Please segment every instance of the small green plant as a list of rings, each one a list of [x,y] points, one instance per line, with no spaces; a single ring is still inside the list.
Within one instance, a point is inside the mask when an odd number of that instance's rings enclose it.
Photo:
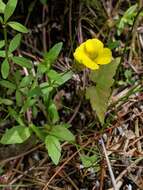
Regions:
[[[132,26],[134,21],[135,16],[136,18],[137,12],[138,4],[137,4],[130,6],[125,12],[121,18],[120,18],[118,23],[117,24],[117,35],[120,36],[123,31],[124,30],[126,26]],[[141,12],[140,15],[143,16],[143,12]]]
[[[43,61],[39,62],[35,65],[33,63],[30,59],[21,55],[15,55],[15,52],[20,45],[22,36],[21,33],[27,33],[28,29],[23,25],[15,21],[10,21],[10,17],[11,17],[15,9],[17,4],[17,0],[9,0],[6,5],[0,0],[0,12],[2,16],[0,18],[0,22],[3,29],[4,39],[0,41],[0,56],[2,61],[1,64],[1,69],[0,86],[1,90],[0,95],[0,102],[1,110],[5,113],[1,121],[6,119],[11,121],[12,125],[10,129],[6,129],[6,131],[0,139],[0,143],[5,144],[11,144],[22,143],[30,137],[34,132],[38,138],[44,142],[47,150],[54,164],[58,164],[61,154],[61,148],[60,144],[62,140],[63,141],[74,142],[74,136],[69,130],[69,124],[61,123],[57,109],[53,99],[58,87],[62,85],[72,77],[72,71],[68,71],[61,73],[59,73],[52,69],[52,65],[56,60],[62,48],[63,43],[61,42],[54,45],[49,51],[45,53],[43,57]],[[37,119],[39,112],[43,113],[45,120],[45,124],[40,126],[33,124],[33,119]],[[10,26],[15,31],[21,32],[16,34],[13,38],[9,40],[7,36],[7,32]]]

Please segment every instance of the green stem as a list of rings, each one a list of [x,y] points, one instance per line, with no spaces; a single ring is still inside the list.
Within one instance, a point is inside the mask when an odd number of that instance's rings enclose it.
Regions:
[[[4,28],[4,33],[5,47],[6,58],[8,61],[8,45],[7,32],[6,23],[3,28]]]

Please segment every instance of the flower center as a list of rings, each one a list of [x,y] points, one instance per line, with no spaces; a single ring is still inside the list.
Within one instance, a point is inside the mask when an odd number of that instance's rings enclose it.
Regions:
[[[85,52],[88,57],[93,60],[97,58],[98,56],[98,52],[94,51],[89,51],[85,46],[84,48]]]

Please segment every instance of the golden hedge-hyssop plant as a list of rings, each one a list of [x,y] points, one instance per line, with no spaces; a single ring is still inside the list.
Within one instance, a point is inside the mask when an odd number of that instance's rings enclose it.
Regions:
[[[120,60],[119,58],[115,59],[113,59],[111,50],[109,48],[105,48],[103,44],[100,40],[93,38],[95,39],[89,39],[81,44],[79,47],[77,47],[74,53],[74,57],[77,62],[84,65],[85,66],[90,69],[91,69],[91,71],[89,75],[89,79],[93,82],[92,85],[88,86],[86,89],[86,98],[89,99],[93,110],[96,111],[98,117],[101,124],[104,124],[105,114],[108,107],[108,104],[111,93],[111,88],[113,84],[114,80],[113,78],[116,72],[116,70],[119,64]]]

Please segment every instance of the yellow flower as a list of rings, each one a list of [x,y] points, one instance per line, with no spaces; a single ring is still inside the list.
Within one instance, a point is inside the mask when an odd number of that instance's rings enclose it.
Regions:
[[[93,70],[95,70],[99,68],[99,65],[107,64],[111,62],[112,57],[112,53],[110,49],[104,47],[103,43],[100,40],[96,39],[89,39],[83,43],[75,50],[74,55],[75,60],[82,64],[83,64],[87,67]]]

